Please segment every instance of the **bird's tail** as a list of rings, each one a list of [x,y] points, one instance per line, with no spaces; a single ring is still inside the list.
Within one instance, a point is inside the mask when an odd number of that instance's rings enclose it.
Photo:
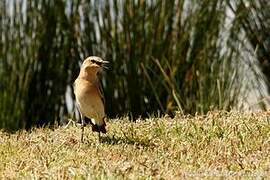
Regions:
[[[106,130],[106,123],[104,119],[103,120],[103,124],[102,125],[98,125],[93,123],[90,118],[85,117],[85,120],[86,124],[91,124],[92,128],[92,131],[96,132],[100,132],[104,133],[108,132]]]
[[[106,124],[102,124],[101,126],[99,125],[94,124],[93,126],[92,124],[92,131],[96,132],[100,132],[105,133],[107,132],[105,126],[106,128]]]

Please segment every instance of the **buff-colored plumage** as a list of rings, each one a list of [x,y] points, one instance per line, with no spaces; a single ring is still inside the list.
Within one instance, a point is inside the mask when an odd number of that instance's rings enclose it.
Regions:
[[[101,59],[101,58],[95,56],[91,56],[86,58],[83,63],[78,77],[77,78],[74,83],[74,92],[76,99],[77,105],[81,115],[82,127],[82,136],[81,138],[83,142],[83,130],[86,120],[91,121],[89,122],[92,126],[92,130],[98,132],[106,133],[105,125],[106,126],[105,118],[104,99],[99,81],[97,74],[102,70],[104,64],[109,62]]]

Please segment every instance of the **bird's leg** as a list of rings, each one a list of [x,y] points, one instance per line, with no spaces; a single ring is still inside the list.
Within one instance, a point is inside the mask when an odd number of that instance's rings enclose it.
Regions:
[[[81,116],[81,142],[83,142],[84,126],[86,126],[83,124],[85,124],[84,120],[85,122],[84,116]]]
[[[81,130],[81,141],[83,144],[83,139],[84,129],[84,125],[82,125]]]
[[[99,131],[98,133],[98,137],[99,143],[101,139],[101,135]]]

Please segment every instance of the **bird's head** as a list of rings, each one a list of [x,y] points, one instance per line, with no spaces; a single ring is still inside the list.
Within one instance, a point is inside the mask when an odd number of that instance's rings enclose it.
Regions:
[[[110,63],[108,61],[104,61],[102,58],[95,56],[90,56],[88,57],[84,60],[81,68],[85,70],[85,71],[89,73],[93,73],[95,74],[104,68],[106,68],[106,64]]]

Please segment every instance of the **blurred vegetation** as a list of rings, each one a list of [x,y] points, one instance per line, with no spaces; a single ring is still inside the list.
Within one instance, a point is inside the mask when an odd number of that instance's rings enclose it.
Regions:
[[[246,2],[242,0],[234,4],[229,2],[230,9],[237,15],[237,21],[245,33],[248,41],[252,47],[256,56],[261,69],[269,83],[270,81],[270,9],[269,11],[270,5],[270,1],[266,0],[260,0],[252,2]],[[267,90],[270,94],[270,84],[267,82]]]
[[[2,0],[0,6],[1,37],[0,42],[0,127],[12,130],[20,128],[29,128],[33,125],[53,124],[60,121],[68,114],[67,103],[67,96],[71,94],[68,89],[72,88],[72,84],[79,71],[79,64],[86,56],[93,55],[100,56],[111,62],[109,71],[105,72],[102,80],[106,101],[106,110],[109,117],[120,116],[127,113],[131,118],[160,113],[172,113],[178,109],[184,113],[204,113],[212,109],[218,109],[229,110],[234,107],[243,107],[245,102],[240,99],[246,97],[249,90],[249,85],[251,80],[244,83],[243,66],[245,59],[241,50],[246,47],[246,40],[250,41],[251,47],[247,53],[256,54],[261,66],[262,71],[269,80],[269,38],[269,11],[266,11],[268,3],[261,0],[246,3],[242,1],[232,4],[231,1],[217,0],[191,1],[186,0],[164,1],[160,0],[154,1],[137,0],[131,1],[119,1],[115,0],[105,1],[39,0]]]

